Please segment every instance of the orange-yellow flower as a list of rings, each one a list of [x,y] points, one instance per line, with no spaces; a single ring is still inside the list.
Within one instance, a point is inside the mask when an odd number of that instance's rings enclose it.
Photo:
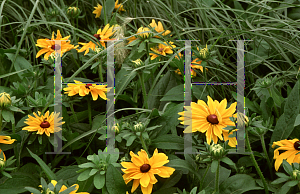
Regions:
[[[109,38],[111,36],[116,32],[114,30],[113,32],[113,27],[115,26],[111,26],[111,28],[109,24],[107,24],[102,31],[100,28],[95,35],[94,33],[94,37],[100,41],[100,42],[103,47],[107,47],[105,45],[105,41],[110,40],[114,40]]]
[[[167,45],[161,44],[159,44],[157,48],[149,48],[155,53],[150,53],[151,57],[151,61],[152,60],[156,58],[160,55],[166,56],[166,52],[168,54],[173,54],[173,52],[172,48],[176,48],[175,44],[174,46],[173,43],[174,42],[170,42],[168,43],[172,46],[170,46],[165,42],[163,42]]]
[[[97,4],[97,7],[94,7],[95,9],[92,13],[96,14],[95,18],[99,18],[101,14],[102,8],[103,7],[99,4]]]
[[[107,85],[87,84],[83,83],[79,81],[74,80],[75,84],[68,84],[66,88],[63,89],[68,96],[73,96],[78,94],[81,96],[85,96],[91,93],[93,99],[95,102],[98,98],[99,95],[102,99],[107,100],[105,93],[107,93],[110,89],[111,88],[107,88],[106,89]]]
[[[132,151],[130,153],[132,162],[121,162],[121,164],[125,169],[121,169],[124,173],[123,178],[126,184],[132,180],[133,180],[133,185],[131,191],[132,193],[136,190],[139,185],[141,185],[141,189],[143,194],[151,194],[153,186],[157,181],[154,175],[156,174],[163,178],[168,178],[172,175],[175,170],[174,168],[162,166],[169,162],[168,157],[163,153],[158,153],[158,151],[156,148],[152,157],[149,159],[148,155],[143,149],[137,153],[139,155],[135,155]]]
[[[154,19],[152,19],[152,23],[150,23],[149,27],[150,25],[153,29],[154,28],[155,31],[159,33],[163,32],[162,35],[163,36],[165,36],[171,33],[171,31],[167,30],[165,31],[161,22],[159,20],[157,25]],[[159,36],[154,36],[157,38],[159,38]]]
[[[119,4],[118,3],[119,0],[117,0],[115,3],[115,7],[113,8],[117,10],[118,8],[120,13],[122,11],[126,11],[123,7],[123,5]],[[120,8],[119,9],[119,7],[120,7]]]
[[[128,40],[128,44],[129,44],[133,41],[139,38],[140,38],[144,39],[149,37],[150,33],[146,31],[151,31],[149,28],[145,27],[140,27],[136,33],[137,35],[134,36],[127,39]]]
[[[17,140],[15,139],[11,139],[11,137],[9,136],[0,136],[0,143],[6,144],[10,144],[15,143],[13,142]]]
[[[36,46],[38,46],[42,48],[37,54],[36,57],[37,58],[41,55],[45,53],[44,59],[48,60],[48,59],[50,55],[55,53],[55,41],[49,41],[49,39],[38,39],[37,42]],[[62,37],[59,30],[57,30],[57,35],[55,39],[54,38],[54,33],[53,31],[51,40],[68,40],[66,41],[61,41],[61,55],[70,50],[79,47],[77,46],[72,45],[68,39],[70,38],[70,35],[63,38]]]
[[[93,51],[95,51],[96,45],[97,44],[95,44],[91,41],[88,43],[82,43],[80,42],[78,43],[84,46],[78,50],[78,52],[82,52],[85,51],[84,55],[85,55],[90,52],[89,51],[90,47]]]
[[[52,112],[50,116],[48,111],[44,114],[46,115],[41,115],[41,112],[38,111],[38,116],[35,112],[33,113],[35,117],[28,115],[28,117],[24,123],[25,123],[30,126],[27,126],[25,127],[21,130],[26,130],[30,132],[38,131],[37,132],[37,134],[43,135],[44,132],[48,137],[50,137],[50,133],[52,133],[60,131],[61,129],[62,128],[58,127],[66,122],[60,122],[60,120],[64,119],[61,117],[59,117],[59,113],[56,113]]]
[[[87,192],[81,192],[77,193],[78,188],[79,190],[79,185],[77,184],[73,184],[71,187],[75,185],[75,190],[70,192],[69,194],[90,194]],[[59,192],[59,193],[64,191],[68,188],[64,185],[63,184]],[[52,185],[55,187],[57,183],[57,181],[55,180],[51,180]],[[42,187],[42,185],[39,185],[39,187]],[[50,191],[49,193],[52,191],[48,190]],[[33,194],[32,192],[31,194]]]
[[[275,164],[275,168],[277,172],[284,159],[290,164],[295,163],[299,163],[300,159],[300,142],[298,139],[288,140],[284,139],[286,140],[276,141],[278,142],[273,142],[272,148],[276,147],[274,146],[278,146],[280,147],[274,150],[274,159],[276,159]],[[286,150],[286,151],[280,154],[279,155],[279,150]]]
[[[183,117],[177,118],[182,121],[181,124],[188,125],[184,133],[194,132],[198,131],[206,134],[206,139],[208,144],[211,144],[211,140],[213,140],[214,144],[217,144],[218,138],[223,140],[222,134],[225,127],[230,126],[235,126],[235,123],[230,120],[230,119],[236,110],[236,102],[231,104],[231,106],[226,110],[227,105],[227,101],[228,100],[224,99],[219,103],[217,100],[213,101],[210,96],[207,96],[208,100],[207,105],[204,101],[200,100],[196,103],[191,101],[191,106],[186,106],[187,111],[179,112],[181,113],[177,113]],[[226,138],[226,133],[225,136]]]

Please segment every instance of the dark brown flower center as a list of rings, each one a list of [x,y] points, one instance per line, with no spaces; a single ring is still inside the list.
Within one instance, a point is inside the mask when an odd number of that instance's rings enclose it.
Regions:
[[[211,123],[212,124],[218,124],[219,122],[217,116],[215,114],[211,114],[213,115],[210,115],[207,117],[207,121]]]
[[[159,48],[158,51],[161,52],[165,49],[163,48]]]
[[[50,123],[47,121],[43,121],[40,125],[40,127],[45,128],[49,128],[50,127]]]
[[[140,171],[144,173],[148,172],[151,168],[152,167],[148,164],[144,164],[140,167]]]
[[[88,90],[91,85],[92,87],[92,84],[86,84],[85,86]]]
[[[300,150],[300,141],[296,141],[294,144],[294,148],[297,150]]]
[[[100,37],[100,36],[101,35],[97,34],[92,35],[97,39],[101,38]]]
[[[51,48],[54,50],[59,50],[60,49],[60,45],[56,44],[54,46],[53,44]]]

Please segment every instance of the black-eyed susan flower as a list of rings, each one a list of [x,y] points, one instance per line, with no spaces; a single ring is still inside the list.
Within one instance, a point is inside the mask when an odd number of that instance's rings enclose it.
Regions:
[[[47,60],[52,53],[55,53],[55,46],[59,46],[60,45],[55,45],[55,41],[49,41],[49,39],[38,39],[37,42],[36,46],[38,46],[42,48],[37,54],[36,57],[37,58],[41,55],[45,53],[46,53],[44,57]],[[70,35],[63,38],[62,38],[61,34],[59,30],[57,30],[57,35],[55,39],[54,37],[54,33],[53,31],[51,40],[68,40],[66,41],[61,41],[61,48],[60,46],[61,51],[61,55],[70,50],[79,47],[77,46],[72,45],[68,39],[70,38]]]
[[[106,47],[105,45],[105,41],[109,40],[113,40],[115,39],[110,39],[110,37],[116,32],[114,31],[113,30],[114,26],[110,26],[108,23],[103,29],[104,30],[100,29],[98,30],[96,34],[94,34],[94,37],[99,40],[102,46],[105,47]]]
[[[159,56],[160,55],[166,56],[166,54],[173,54],[173,50],[172,49],[177,47],[174,44],[173,46],[173,42],[169,42],[169,43],[171,46],[168,45],[166,41],[165,43],[164,41],[165,45],[164,44],[160,44],[155,48],[149,48],[155,53],[150,53],[151,57],[151,60],[153,60]]]
[[[217,100],[213,101],[210,96],[207,96],[208,100],[207,105],[204,101],[200,100],[196,103],[191,101],[191,106],[186,106],[187,111],[179,112],[181,113],[177,113],[183,117],[177,118],[182,121],[181,124],[188,125],[191,120],[192,127],[190,124],[184,132],[186,133],[190,131],[193,132],[200,131],[198,132],[206,133],[206,139],[208,144],[210,144],[212,139],[216,145],[219,139],[223,140],[222,134],[225,127],[230,126],[235,126],[235,123],[230,120],[230,119],[236,110],[236,102],[231,104],[229,108],[226,110],[227,105],[227,101],[228,100],[224,99],[219,103]]]
[[[171,33],[172,32],[168,30],[164,30],[164,29],[162,24],[159,20],[157,25],[154,19],[152,19],[152,23],[149,24],[150,27],[151,25],[152,29],[153,27],[155,31],[159,33],[162,33],[162,36],[165,36]],[[159,38],[159,36],[154,36],[157,38]]]
[[[102,99],[107,100],[105,92],[106,94],[110,89],[111,88],[107,88],[106,89],[107,85],[87,84],[86,84],[76,80],[74,80],[75,84],[68,84],[66,88],[63,89],[68,96],[73,96],[78,94],[81,96],[85,96],[91,93],[93,99],[95,102],[98,98],[99,95]]]
[[[158,153],[158,151],[156,148],[152,156],[149,160],[148,154],[143,149],[138,152],[138,156],[131,151],[130,153],[132,162],[122,162],[121,164],[125,169],[121,169],[124,173],[123,178],[127,185],[133,179],[133,185],[131,191],[132,193],[136,190],[139,185],[141,185],[141,190],[143,194],[151,194],[153,186],[157,181],[154,175],[156,174],[163,178],[168,178],[172,175],[175,170],[174,168],[162,166],[169,162],[168,157],[163,153]]]
[[[9,94],[5,92],[1,92],[3,93],[0,93],[0,108],[3,108],[11,105],[11,98]]]
[[[84,55],[88,54],[89,53],[89,49],[92,49],[94,52],[96,48],[96,44],[95,44],[91,41],[88,43],[83,43],[79,42],[78,44],[84,45],[83,46],[83,47],[79,49],[78,48],[78,52],[84,52],[85,51]]]
[[[118,0],[115,2],[115,6],[114,9],[118,10],[119,8],[119,12],[123,11],[127,11],[123,8],[123,5],[119,4],[118,3],[119,0]]]
[[[140,27],[136,33],[136,35],[127,39],[128,40],[128,44],[129,44],[133,41],[139,38],[141,39],[145,39],[149,37],[150,35],[149,31],[151,31],[149,28],[145,27]]]
[[[97,7],[93,7],[96,9],[91,13],[96,14],[95,18],[99,18],[101,14],[102,8],[103,7],[99,4],[97,4]]]
[[[275,164],[275,168],[277,172],[284,159],[290,164],[295,163],[299,163],[300,159],[300,142],[298,139],[288,140],[284,139],[286,140],[276,141],[278,142],[273,142],[272,148],[276,147],[274,146],[278,146],[280,147],[274,150],[274,159],[276,159]],[[279,150],[286,150],[286,151],[280,154],[279,155]]]
[[[11,137],[9,136],[0,136],[0,143],[6,144],[10,144],[15,143],[13,142],[17,140],[15,139],[11,139]]]
[[[70,192],[69,194],[90,194],[87,192],[81,192],[77,193],[78,188],[79,190],[79,185],[77,184],[74,184],[70,187],[73,187],[75,185],[75,190]],[[66,190],[68,188],[64,185],[62,185],[60,191],[59,189],[59,193],[60,193]],[[55,187],[57,183],[57,181],[55,180],[51,180],[52,185]],[[55,193],[48,188],[46,192],[48,194],[52,194],[53,192],[53,194]],[[38,186],[42,188],[42,185],[40,185]],[[43,191],[40,193],[44,193]],[[31,194],[33,194],[32,192]]]
[[[37,132],[37,134],[43,135],[44,132],[48,137],[50,137],[50,133],[52,133],[60,131],[61,129],[59,126],[65,123],[60,121],[64,118],[60,117],[59,118],[59,113],[55,113],[53,112],[50,114],[48,110],[44,115],[41,115],[41,112],[38,111],[38,114],[34,113],[33,113],[35,117],[28,115],[28,117],[24,123],[25,123],[29,126],[24,127],[22,130],[26,130],[30,132],[38,131]]]

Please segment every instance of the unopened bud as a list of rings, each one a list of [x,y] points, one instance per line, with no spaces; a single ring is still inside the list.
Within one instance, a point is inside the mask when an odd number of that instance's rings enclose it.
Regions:
[[[11,105],[11,98],[9,94],[5,92],[1,93],[0,94],[0,108],[4,108]]]

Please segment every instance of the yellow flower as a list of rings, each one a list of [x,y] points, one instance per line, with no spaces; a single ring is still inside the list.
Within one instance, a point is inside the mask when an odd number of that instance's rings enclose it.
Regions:
[[[15,139],[11,139],[11,137],[9,136],[0,136],[0,143],[6,144],[10,144],[15,143],[13,142],[17,140]]]
[[[199,51],[199,50],[198,46],[197,49],[199,52],[201,59],[204,59],[202,60],[206,59],[209,53],[207,46],[206,44],[206,48],[204,48]]]
[[[151,48],[151,50],[155,53],[150,53],[151,56],[152,54],[151,59],[152,60],[158,57],[158,55],[161,55],[166,56],[166,52],[168,54],[173,54],[172,48],[176,48],[175,44],[174,46],[173,43],[174,42],[169,42],[170,46],[171,45],[170,47],[166,42],[163,43],[167,44],[165,45],[163,44],[159,44],[157,48]],[[166,45],[167,45],[168,45],[167,47]]]
[[[142,39],[147,38],[148,38],[150,34],[150,33],[146,31],[151,31],[149,28],[145,27],[140,27],[136,33],[138,35],[136,35],[132,37],[127,39],[129,41],[128,44],[130,44],[130,43],[138,38],[144,38]]]
[[[97,4],[97,7],[94,7],[95,9],[92,13],[96,14],[95,18],[99,18],[101,14],[102,8],[103,7],[99,4]]]
[[[56,113],[52,112],[50,116],[48,111],[43,115],[40,114],[42,113],[38,111],[38,115],[35,113],[33,113],[35,117],[28,115],[28,117],[24,123],[25,123],[30,126],[27,126],[22,129],[23,130],[27,130],[30,132],[38,131],[37,132],[37,134],[43,135],[44,132],[48,137],[50,137],[50,133],[52,133],[62,130],[60,129],[62,128],[58,127],[66,122],[60,122],[60,120],[64,119],[61,117],[59,117],[59,113]],[[55,131],[54,129],[55,126]]]
[[[272,148],[274,148],[276,145],[280,147],[274,150],[274,159],[276,159],[275,164],[275,168],[277,172],[284,159],[290,164],[295,163],[299,163],[300,159],[300,153],[299,155],[300,149],[300,142],[298,139],[288,140],[284,139],[286,140],[276,141],[278,142],[273,142]],[[279,155],[279,150],[286,150],[286,151],[280,154]]]
[[[163,36],[165,36],[171,33],[171,31],[167,30],[165,31],[161,22],[159,20],[157,25],[154,19],[152,19],[152,23],[150,23],[149,27],[150,25],[153,29],[154,28],[155,31],[159,33],[163,32],[162,35]],[[159,38],[159,36],[154,36],[157,38]]]
[[[90,47],[94,52],[96,48],[96,44],[95,44],[91,41],[88,43],[82,43],[80,42],[78,43],[84,46],[78,50],[78,52],[82,52],[85,51],[84,55],[85,55],[90,52],[89,51]]]
[[[3,151],[0,149],[0,169],[1,169],[5,166],[6,158],[6,157]]]
[[[37,58],[41,55],[45,53],[44,59],[48,60],[50,54],[55,53],[55,41],[49,41],[49,39],[38,39],[37,42],[36,46],[38,46],[42,48],[37,54],[36,57]],[[70,35],[63,38],[62,37],[59,30],[57,30],[57,35],[55,39],[54,38],[54,33],[53,31],[51,40],[67,40],[69,41],[61,41],[61,55],[70,50],[78,47],[79,46],[74,47],[74,45],[70,44],[70,42],[68,39],[70,38]]]
[[[187,131],[195,132],[198,131],[204,133],[206,133],[207,143],[210,144],[212,139],[215,145],[219,139],[223,140],[222,133],[224,128],[228,126],[235,126],[234,122],[231,121],[230,118],[236,110],[236,102],[231,104],[231,106],[226,110],[227,105],[227,101],[228,100],[224,99],[219,103],[217,100],[213,101],[210,96],[207,96],[208,100],[207,105],[204,101],[200,100],[196,103],[191,101],[191,106],[184,107],[188,110],[179,113],[177,113],[183,117],[177,118],[182,121],[181,124],[188,125],[189,122],[193,126],[189,125],[184,132],[187,133]]]
[[[75,84],[68,84],[66,88],[63,89],[68,96],[73,96],[77,94],[78,94],[81,96],[87,96],[90,92],[94,101],[96,101],[98,98],[98,94],[102,99],[107,100],[105,93],[107,93],[110,89],[111,88],[107,88],[106,89],[107,85],[87,84],[85,84],[79,81],[74,80]]]
[[[153,186],[157,181],[154,175],[156,174],[163,178],[168,178],[172,175],[175,170],[174,168],[162,166],[169,162],[168,157],[163,153],[158,153],[158,151],[156,148],[152,157],[149,159],[148,155],[143,149],[137,153],[139,154],[135,155],[132,151],[130,153],[132,162],[121,162],[121,164],[125,169],[121,169],[124,173],[123,178],[126,184],[132,180],[133,180],[133,185],[131,191],[132,194],[137,188],[140,183],[141,189],[143,194],[151,194]]]
[[[70,192],[69,194],[90,194],[87,192],[81,192],[77,193],[78,188],[79,190],[79,185],[77,184],[73,184],[71,187],[75,185],[75,190]],[[68,188],[64,185],[63,184],[59,192],[59,193],[64,191]],[[55,187],[57,183],[57,181],[55,180],[51,180],[52,185]],[[51,193],[50,188],[48,192]],[[39,187],[42,187],[40,184]],[[32,192],[31,194],[33,194]]]
[[[232,133],[238,130],[237,129],[233,130],[229,133],[229,130],[226,130],[222,129],[224,140],[225,141],[229,140],[228,145],[232,147],[236,147],[237,143],[237,141],[236,137],[229,137],[229,135],[230,135],[234,134]]]
[[[123,5],[119,4],[118,3],[119,0],[117,0],[115,3],[115,7],[113,8],[117,10],[118,8],[120,13],[122,11],[126,11],[123,7]],[[120,8],[119,9],[119,7],[120,7]]]
[[[108,38],[113,35],[116,32],[114,31],[113,30],[114,26],[109,27],[111,26],[108,23],[104,28],[103,30],[99,29],[95,35],[94,33],[94,37],[98,39],[103,47],[107,47],[105,45],[105,41],[110,40],[115,40],[113,39]]]
[[[3,93],[0,93],[0,108],[2,107],[6,107],[11,105],[11,98],[9,94],[5,92],[1,92]]]

